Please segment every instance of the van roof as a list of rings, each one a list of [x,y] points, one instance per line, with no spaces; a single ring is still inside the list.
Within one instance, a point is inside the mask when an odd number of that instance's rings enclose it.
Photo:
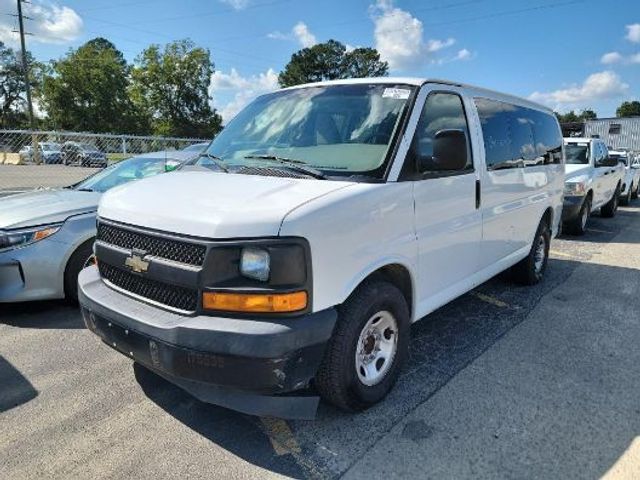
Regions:
[[[596,141],[603,141],[603,140],[599,138],[589,137],[565,137],[564,140],[565,142],[578,143],[582,143]]]
[[[516,104],[522,106],[530,107],[552,113],[552,109],[536,102],[520,97],[495,91],[490,89],[485,88],[448,80],[432,78],[418,77],[369,77],[365,78],[357,78],[332,80],[303,84],[285,88],[283,90],[295,89],[313,86],[360,84],[404,84],[416,86],[421,86],[424,84],[439,84],[458,87],[470,90],[473,95],[488,97],[497,100]]]

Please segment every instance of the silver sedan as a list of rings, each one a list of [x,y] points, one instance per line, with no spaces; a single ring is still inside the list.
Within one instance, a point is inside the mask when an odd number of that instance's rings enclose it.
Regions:
[[[172,170],[184,162],[194,157],[193,153],[171,151],[145,154],[122,161],[107,168],[73,186],[54,190],[41,190],[0,198],[0,303],[35,300],[67,298],[73,301],[77,299],[77,277],[80,270],[91,261],[93,243],[96,232],[95,220],[98,203],[102,193],[111,188],[128,182]]]

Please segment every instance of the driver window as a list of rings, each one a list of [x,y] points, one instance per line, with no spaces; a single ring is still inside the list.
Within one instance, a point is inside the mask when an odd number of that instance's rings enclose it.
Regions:
[[[433,144],[437,133],[442,130],[456,129],[464,131],[468,144],[469,140],[468,126],[464,108],[461,97],[457,94],[444,92],[435,92],[430,94],[425,102],[407,158],[403,167],[402,178],[414,180],[424,178],[424,175],[416,172],[416,162],[417,158],[428,159],[433,156]],[[461,173],[467,173],[473,170],[473,160],[468,147],[467,165]],[[434,166],[434,173],[438,170]],[[426,174],[430,173],[427,168]]]

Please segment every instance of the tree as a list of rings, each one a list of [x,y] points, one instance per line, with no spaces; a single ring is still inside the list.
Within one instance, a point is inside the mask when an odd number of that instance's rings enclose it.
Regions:
[[[128,94],[130,68],[127,64],[122,53],[110,42],[103,38],[96,38],[89,41],[74,51],[70,50],[64,58],[52,62],[50,75],[45,76],[43,87],[43,102],[52,127],[61,129],[79,131],[89,131],[101,133],[124,133],[145,132],[144,121],[136,113]]]
[[[625,117],[640,116],[640,101],[625,101],[620,105],[616,111],[616,117]]]
[[[28,127],[26,92],[22,63],[19,54],[0,41],[0,128],[11,128]],[[30,52],[27,52],[27,60],[29,67],[33,98],[37,99],[39,95],[44,67],[41,63],[35,61]]]
[[[564,114],[554,112],[558,119],[559,123],[565,123],[584,122],[587,120],[592,120],[597,118],[596,112],[590,109],[586,109],[578,113],[572,110]]]
[[[343,43],[333,40],[327,42],[304,48],[293,54],[290,60],[278,77],[280,85],[284,87],[313,82],[346,78],[359,78],[373,76],[385,76],[388,72],[388,62],[381,61],[378,51],[372,48],[358,48],[348,53]]]
[[[222,117],[210,106],[210,97],[208,91],[214,66],[210,58],[209,50],[197,47],[190,40],[181,40],[166,45],[163,51],[158,45],[152,45],[143,51],[136,60],[132,73],[131,95],[135,105],[151,119],[153,133],[161,135],[199,137],[213,137],[221,128]]]

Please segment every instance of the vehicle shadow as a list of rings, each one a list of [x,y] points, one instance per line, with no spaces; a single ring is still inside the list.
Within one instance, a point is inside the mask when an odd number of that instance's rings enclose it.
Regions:
[[[35,301],[10,304],[0,304],[0,324],[4,324],[20,328],[51,329],[81,329],[85,328],[79,308],[62,301]]]
[[[11,409],[28,402],[33,399],[38,395],[37,391],[27,379],[8,361],[0,354],[0,413],[4,412]]]
[[[404,372],[391,394],[381,403],[366,411],[354,414],[341,412],[329,405],[321,403],[316,420],[310,421],[280,421],[284,426],[274,433],[263,419],[242,414],[216,406],[203,404],[178,388],[139,365],[134,365],[135,375],[145,394],[160,407],[187,426],[213,442],[251,463],[278,473],[298,478],[309,477],[336,478],[346,471],[370,448],[408,414],[433,395],[452,378],[525,318],[542,297],[565,280],[580,263],[571,261],[551,259],[545,282],[534,287],[523,287],[512,284],[508,273],[501,274],[471,292],[430,314],[429,319],[413,325],[409,360]],[[277,438],[284,430],[290,433],[291,438],[285,442]],[[288,445],[283,451],[282,444]]]

